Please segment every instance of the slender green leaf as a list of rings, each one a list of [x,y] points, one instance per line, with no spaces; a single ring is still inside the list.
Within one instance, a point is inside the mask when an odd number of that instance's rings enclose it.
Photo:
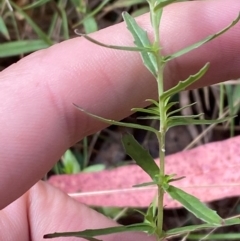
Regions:
[[[195,118],[199,118],[204,115],[204,113],[200,113],[196,115],[180,116],[172,116],[167,119],[167,121],[169,121],[171,123],[175,121],[179,123],[183,122],[184,124],[185,122],[184,120],[186,119],[186,123],[191,124],[192,119],[193,120],[196,120]],[[202,120],[204,119],[196,119],[198,120],[196,121]]]
[[[2,17],[0,15],[0,32],[8,41],[10,38],[10,36],[8,30]]]
[[[168,97],[164,99],[163,100],[165,108],[169,103],[169,99],[170,101],[171,96]],[[165,92],[164,91],[164,93],[165,93]]]
[[[213,241],[220,240],[225,240],[223,241],[230,240],[240,240],[240,233],[229,233],[230,232],[226,233],[210,234],[192,234],[188,235],[188,240],[212,240],[210,241],[215,240]]]
[[[144,101],[150,102],[154,105],[159,108],[159,103],[155,100],[151,99],[147,99]]]
[[[75,232],[68,232],[56,233],[48,234],[44,235],[44,238],[48,238],[65,237],[81,237],[86,239],[86,237],[90,240],[89,238],[93,238],[91,237],[106,235],[115,233],[130,232],[140,231],[145,232],[152,232],[153,226],[152,228],[149,224],[143,223],[138,223],[140,224],[136,224],[125,226],[112,227],[100,229],[87,229],[83,231]]]
[[[170,179],[168,182],[168,183],[178,181],[183,179],[187,177],[183,176],[180,176],[182,177],[174,178]]]
[[[53,238],[64,237],[75,237],[75,236],[71,234],[73,233],[69,233],[69,236],[68,233],[52,233],[54,234],[50,234],[44,235],[44,237],[42,238],[47,239]],[[98,239],[90,236],[84,235],[80,235],[82,236],[78,236],[76,237],[81,237],[83,239],[90,241],[103,241],[102,239]]]
[[[146,109],[150,110],[155,111],[155,113],[159,114],[159,107],[151,106]]]
[[[98,116],[93,114],[86,111],[80,107],[73,103],[74,106],[81,111],[92,117],[101,121],[110,125],[114,125],[127,127],[132,128],[145,130],[156,133],[157,135],[158,131],[157,130],[151,127],[143,125],[130,123],[120,122],[117,121],[104,118]]]
[[[148,38],[147,33],[147,32],[142,29],[137,23],[133,17],[126,12],[123,13],[123,18],[127,25],[127,27],[132,34],[132,37],[133,35],[135,45],[140,48],[146,48],[151,49],[151,45],[152,46]],[[141,52],[142,59],[144,64],[152,74],[156,77],[157,70],[157,66],[156,59],[153,53],[147,52]]]
[[[159,111],[155,108],[143,109],[145,108],[132,108],[131,111],[138,112],[147,113],[155,115],[159,115]]]
[[[53,44],[53,43],[50,39],[40,28],[24,11],[22,9],[12,2],[11,3],[12,5],[24,18],[32,28],[38,36],[38,37],[44,41],[45,41],[45,43],[49,45],[49,46]]]
[[[122,140],[123,145],[126,152],[133,160],[135,160],[139,167],[140,166],[152,179],[156,178],[154,177],[159,174],[159,168],[152,157],[147,150],[144,149],[135,139],[132,135],[128,134],[124,134]]]
[[[52,0],[39,0],[35,1],[32,3],[28,5],[23,7],[23,8],[21,9],[26,10],[34,8],[39,7],[51,1]]]
[[[194,119],[190,117],[192,116],[173,116],[168,119],[167,124],[168,128],[175,126],[186,125],[191,125],[189,124],[196,125],[203,125],[216,124],[224,122],[234,117],[228,117],[214,120],[198,119]],[[196,116],[198,116],[197,114]]]
[[[148,207],[147,212],[145,213],[139,210],[135,209],[133,210],[141,214],[144,218],[143,224],[144,223],[150,224],[152,227],[156,226],[156,198],[154,198],[154,199]],[[147,233],[150,234],[151,236],[151,233]]]
[[[232,98],[233,102],[233,111],[231,115],[236,115],[240,108],[239,102],[240,98],[240,85],[238,85],[234,87]],[[237,101],[237,105],[236,103]]]
[[[168,189],[165,190],[173,199],[178,201],[179,202],[188,210],[198,218],[205,222],[209,224],[218,225],[222,224],[223,221],[219,215],[214,211],[209,208],[198,199],[195,197],[191,195],[176,187],[169,185]]]
[[[154,11],[157,11],[163,8],[168,5],[171,5],[169,4],[179,1],[177,0],[164,0],[166,1],[161,1],[154,7]]]
[[[24,40],[20,41],[13,41],[1,44],[0,45],[0,58],[8,57],[13,56],[24,54],[32,52],[49,47],[49,44],[42,40]]]
[[[237,225],[240,224],[240,218],[238,217],[236,218],[231,218],[223,220],[222,226],[224,227],[233,225]]]
[[[176,228],[166,231],[166,237],[172,236],[185,234],[188,233],[200,230],[216,228],[217,227],[225,227],[235,225],[239,225],[240,223],[240,219],[238,218],[233,218],[235,219],[230,219],[222,220],[222,224],[218,225],[209,224],[205,224],[195,225],[187,226]]]
[[[59,7],[62,3],[62,1],[58,1],[58,4],[55,4],[55,1],[53,1],[53,5],[55,10],[54,13],[51,18],[50,25],[49,23],[48,36],[49,38],[53,36],[54,36],[54,31],[56,27],[57,21],[59,17]]]
[[[69,38],[69,33],[68,20],[66,12],[64,6],[61,5],[63,4],[60,4],[59,9],[61,14],[62,22],[63,35],[65,40],[68,40]]]
[[[146,211],[146,215],[144,215],[145,219],[144,217],[144,223],[148,223],[153,227],[155,227],[157,223],[156,221],[157,217],[156,212],[157,212],[156,203],[156,199],[158,198],[154,198],[154,199],[149,206],[147,212]],[[150,235],[155,233],[147,233]],[[153,229],[153,231],[156,231],[156,229]]]
[[[177,85],[166,91],[162,94],[161,99],[164,100],[174,95],[175,94],[179,93],[179,92],[184,90],[198,80],[206,73],[209,67],[209,63],[206,63],[196,74],[192,75],[190,75],[187,79],[183,81],[179,81]]]
[[[182,111],[183,110],[196,104],[198,102],[193,102],[195,103],[192,103],[188,105],[187,105],[175,110],[168,113],[167,112],[167,116],[170,116],[174,114]],[[173,103],[177,103],[175,102],[172,102],[169,104]]]
[[[157,183],[155,182],[147,182],[145,183],[137,184],[132,187],[143,187],[157,185]]]
[[[173,106],[179,103],[180,102],[172,102],[168,103],[165,107],[165,110],[166,112]]]
[[[100,46],[107,48],[120,50],[131,51],[141,52],[142,51],[151,51],[150,49],[137,47],[120,46],[110,45],[102,43],[92,38],[85,34],[80,33],[78,30],[75,30],[75,32],[76,34],[85,38],[89,41]]]
[[[166,231],[166,237],[174,236],[178,235],[182,235],[188,233],[200,230],[209,229],[213,228],[220,227],[220,225],[206,224],[202,224],[198,225],[185,226],[177,228],[176,228]]]
[[[141,119],[142,120],[146,119],[151,120],[160,120],[160,117],[158,116],[141,116],[137,117],[137,119]]]
[[[236,19],[229,25],[225,28],[215,34],[211,35],[204,39],[196,43],[181,50],[171,55],[165,57],[164,60],[166,62],[183,55],[193,50],[194,49],[198,48],[204,44],[212,40],[221,35],[227,31],[235,25],[237,24],[240,19],[240,13],[239,13]]]

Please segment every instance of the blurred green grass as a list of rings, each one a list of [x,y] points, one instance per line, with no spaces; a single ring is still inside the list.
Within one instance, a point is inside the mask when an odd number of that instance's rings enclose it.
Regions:
[[[148,9],[145,0],[121,0],[117,1],[105,0],[101,1],[71,0],[60,0],[56,1],[50,0],[39,0],[31,2],[28,0],[3,0],[0,4],[0,58],[4,58],[14,56],[18,56],[23,57],[24,55],[37,50],[48,47],[55,43],[75,37],[74,31],[77,27],[81,33],[90,33],[114,24],[121,21],[121,11],[130,10],[135,16],[143,13],[149,10]]]

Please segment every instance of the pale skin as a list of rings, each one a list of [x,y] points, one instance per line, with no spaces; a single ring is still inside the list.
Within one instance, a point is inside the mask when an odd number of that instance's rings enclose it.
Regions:
[[[0,124],[1,128],[0,137],[1,148],[0,155],[0,175],[1,179],[0,190],[1,195],[0,202],[0,240],[33,240],[40,241],[45,233],[59,231],[75,231],[87,228],[97,228],[111,226],[115,223],[72,199],[65,194],[43,182],[39,181],[44,175],[56,162],[66,149],[87,135],[103,128],[104,124],[92,119],[79,111],[71,104],[74,103],[93,113],[107,118],[120,119],[129,114],[129,109],[143,104],[145,99],[156,97],[156,84],[147,70],[143,67],[138,53],[120,51],[102,48],[93,44],[82,38],[76,38],[51,47],[47,50],[39,51],[23,59],[0,73],[0,93],[1,105]],[[161,31],[165,53],[170,53],[220,30],[235,19],[240,9],[240,0],[210,0],[175,4],[167,8],[164,14]],[[211,66],[206,76],[197,83],[198,87],[240,77],[240,23],[231,30],[219,38],[169,64],[165,74],[165,83],[167,87],[173,86],[178,81],[194,73],[207,62],[211,62]],[[123,23],[95,33],[91,36],[105,43],[117,45],[132,45],[132,38]],[[122,240],[126,241],[137,240],[155,240],[142,234],[127,233],[119,235],[106,236],[103,240]],[[140,25],[150,32],[149,15],[138,18]],[[56,240],[68,240],[60,238]]]

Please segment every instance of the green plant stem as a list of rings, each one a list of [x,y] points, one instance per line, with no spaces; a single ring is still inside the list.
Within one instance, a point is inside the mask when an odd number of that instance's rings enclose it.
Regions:
[[[159,131],[157,135],[158,140],[159,144],[159,151],[160,169],[159,173],[158,196],[158,205],[157,228],[156,233],[158,241],[162,240],[163,234],[163,212],[164,202],[163,204],[164,196],[164,192],[163,185],[165,174],[165,144],[166,122],[166,113],[164,104],[165,104],[161,97],[164,92],[164,82],[163,80],[164,64],[162,61],[161,52],[159,30],[159,23],[162,13],[156,13],[154,10],[154,4],[150,4],[151,21],[154,33],[154,40],[153,47],[155,50],[155,56],[157,64],[157,71],[156,76],[158,91],[160,120]]]
[[[155,12],[154,12],[153,8],[151,8],[152,14],[152,24],[154,32],[154,48],[155,46],[157,50],[158,49],[160,45],[159,46],[160,41],[159,30],[159,26],[158,17],[157,17]]]
[[[158,240],[160,241],[162,237],[163,231],[163,212],[164,202],[163,204],[164,196],[164,192],[163,185],[165,173],[165,132],[160,123],[160,131],[158,136],[159,146],[159,151],[160,169],[159,177],[158,194],[158,211],[157,224],[157,228]]]
[[[164,191],[163,189],[159,184],[158,189],[158,209],[157,226],[157,240],[159,240],[160,241],[162,237],[163,223],[163,205]]]

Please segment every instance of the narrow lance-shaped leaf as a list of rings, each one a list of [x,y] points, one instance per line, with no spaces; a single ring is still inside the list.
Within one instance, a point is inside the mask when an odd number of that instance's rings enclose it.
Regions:
[[[49,239],[61,237],[76,237],[74,236],[70,233],[52,233],[54,234],[50,234],[44,235],[43,239],[44,238],[45,239]],[[80,236],[75,236],[77,237],[81,237],[83,239],[90,241],[103,241],[102,239],[98,239],[93,237],[82,235]]]
[[[123,46],[109,45],[98,41],[85,34],[81,33],[76,29],[75,32],[76,34],[85,38],[89,41],[97,45],[107,48],[121,50],[130,51],[134,51],[139,52],[144,51],[149,52],[147,51],[152,51],[151,49],[146,47],[147,48],[139,47],[133,47]]]
[[[157,221],[156,223],[157,215],[156,216],[157,208],[157,198],[155,197],[154,199],[148,208],[148,209],[145,215],[144,214],[145,219],[144,217],[144,223],[149,223],[152,227],[156,227]],[[148,232],[149,235],[151,235],[155,233],[157,228],[156,228],[151,231],[153,231],[152,233]]]
[[[133,187],[143,187],[157,185],[157,183],[155,182],[147,182],[145,183],[144,183],[133,185]]]
[[[167,116],[170,116],[183,110],[196,104],[198,102],[193,102],[195,103],[192,103],[188,105],[187,105],[175,110],[168,113],[167,112]]]
[[[236,85],[234,88],[232,96],[233,107],[233,111],[232,113],[231,111],[232,115],[236,115],[240,108],[239,101],[240,103],[240,85]]]
[[[176,121],[174,120],[178,121],[182,121],[182,119],[191,119],[199,118],[204,115],[204,113],[200,113],[195,115],[179,116],[172,116],[167,119],[170,121]],[[196,119],[198,120],[200,119]],[[201,120],[203,120],[202,118]]]
[[[2,44],[0,44],[0,58],[8,57],[10,56],[14,56],[22,54],[24,54],[32,52],[49,47],[49,44],[48,44],[44,41],[40,39],[38,40],[24,40],[7,42]]]
[[[157,133],[157,130],[151,127],[143,125],[130,123],[121,122],[104,118],[93,114],[88,112],[80,107],[73,103],[74,106],[81,111],[92,117],[110,125],[114,125],[127,127],[132,128],[146,130],[152,132]]]
[[[166,237],[174,236],[177,235],[181,235],[183,234],[192,232],[200,230],[209,229],[219,227],[226,227],[228,226],[240,224],[240,220],[239,218],[235,218],[233,219],[228,219],[222,220],[222,224],[218,225],[211,224],[207,224],[193,225],[182,227],[176,228],[166,231]]]
[[[189,211],[198,218],[207,223],[211,224],[220,225],[223,221],[219,215],[214,211],[209,208],[197,198],[191,195],[176,187],[169,185],[168,189],[165,190],[173,199],[178,201],[179,202]]]
[[[179,103],[180,102],[172,102],[168,103],[165,107],[165,112],[166,112],[173,106]]]
[[[237,232],[227,232],[227,233],[207,234],[190,234],[187,236],[188,240],[204,240],[204,241],[208,240],[212,241],[213,240],[220,240],[224,241],[229,240],[240,240],[240,234]]]
[[[193,50],[194,49],[198,48],[204,44],[216,38],[221,35],[227,31],[235,25],[237,24],[240,19],[240,12],[239,14],[235,20],[229,25],[228,26],[217,33],[209,36],[206,38],[196,43],[181,50],[171,55],[164,57],[164,61],[166,62],[183,55]]]
[[[147,113],[155,115],[159,115],[159,111],[155,108],[147,108],[149,109],[141,108],[132,108],[131,111],[138,112]]]
[[[166,232],[166,237],[176,236],[177,235],[181,235],[192,232],[200,230],[210,229],[211,228],[215,228],[221,225],[209,224],[204,223],[204,224],[195,225],[191,225],[182,227],[174,228],[167,231]]]
[[[200,69],[196,74],[192,75],[190,75],[187,79],[183,81],[179,81],[177,85],[166,91],[162,94],[160,98],[163,100],[164,100],[183,90],[184,90],[198,80],[206,73],[209,67],[209,63],[206,63],[203,68]]]
[[[133,232],[138,231],[147,232],[151,232],[153,228],[148,224],[144,223],[138,223],[140,224],[136,224],[125,226],[112,227],[100,229],[88,229],[83,231],[75,232],[68,232],[56,233],[48,234],[44,235],[44,238],[48,238],[67,237],[79,237],[84,238],[90,240],[90,238],[92,238],[96,236],[108,235],[109,234],[125,232]],[[94,241],[99,239],[91,239],[94,240]]]
[[[142,120],[146,119],[151,120],[160,120],[160,117],[158,116],[141,116],[137,117],[137,119],[141,119]]]
[[[153,180],[155,176],[159,174],[159,168],[147,150],[146,150],[136,141],[132,135],[128,134],[124,134],[122,140],[123,145],[126,152],[133,160],[135,160],[138,165],[139,165]]]
[[[194,119],[190,116],[173,116],[168,119],[167,124],[168,128],[175,126],[186,125],[191,125],[189,124],[196,125],[203,125],[216,124],[224,122],[234,117],[228,117],[214,120],[198,119]],[[201,115],[201,114],[197,115],[195,116],[197,117]]]
[[[123,13],[123,18],[127,25],[127,27],[132,34],[132,35],[134,38],[134,42],[137,47],[144,48],[151,48],[151,44],[148,38],[147,33],[147,32],[142,29],[137,23],[133,17],[126,12]],[[157,70],[157,66],[156,59],[153,53],[147,52],[141,52],[141,54],[143,61],[144,64],[152,74],[156,77]]]
[[[168,105],[170,100],[171,96],[168,97],[163,100],[163,102],[165,107]],[[165,90],[164,94],[166,92]]]
[[[63,35],[65,40],[69,39],[69,34],[68,21],[67,14],[64,7],[61,5],[60,4],[59,8],[58,8],[61,14],[62,19],[62,23]]]
[[[150,102],[154,105],[159,108],[159,103],[155,100],[151,99],[147,99],[144,101]]]

